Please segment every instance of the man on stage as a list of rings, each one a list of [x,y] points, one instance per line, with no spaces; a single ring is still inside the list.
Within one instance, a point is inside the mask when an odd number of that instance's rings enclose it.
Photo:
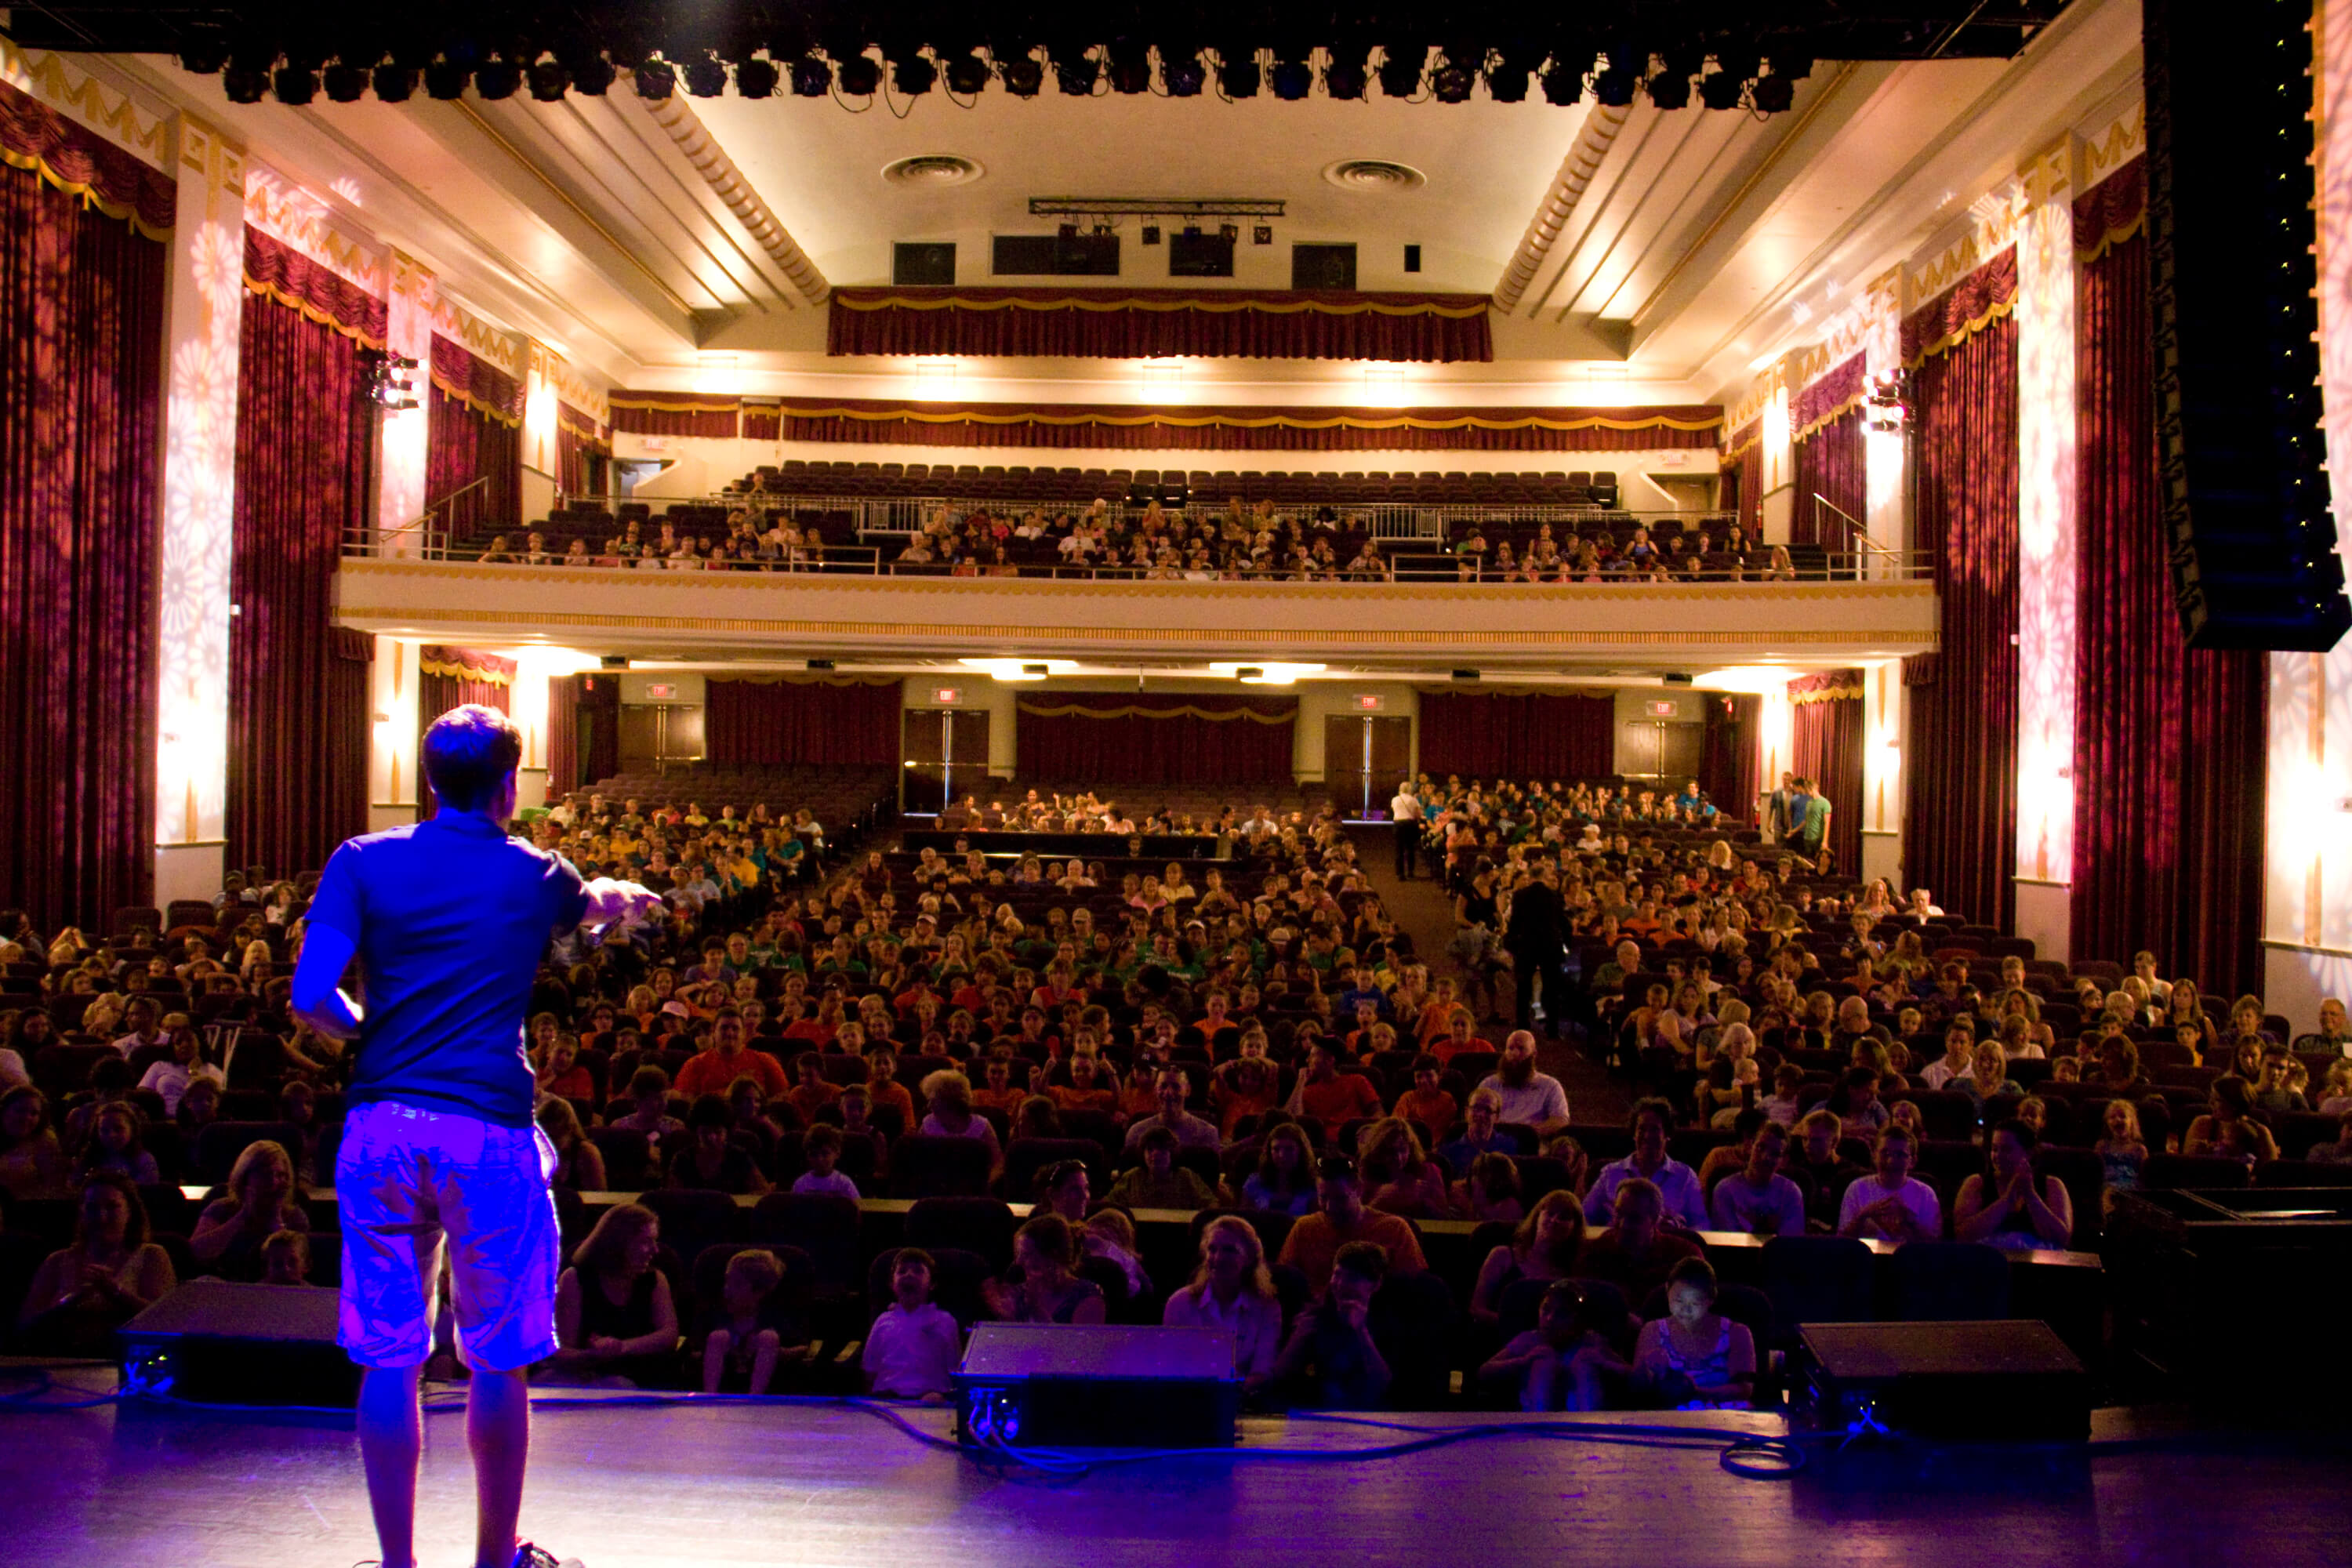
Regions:
[[[477,1568],[557,1568],[554,1556],[516,1538],[529,1445],[528,1368],[556,1350],[553,1307],[561,1246],[550,1184],[554,1152],[533,1121],[535,1082],[522,1038],[531,982],[551,938],[579,927],[611,928],[660,907],[658,896],[630,882],[584,881],[565,859],[506,836],[515,805],[520,733],[503,713],[471,704],[441,715],[424,738],[424,769],[441,807],[432,820],[348,840],[331,857],[310,906],[292,995],[297,1015],[327,1035],[359,1040],[335,1181],[343,1243],[340,1342],[363,1371],[358,1415],[360,1443],[384,1568],[411,1568],[421,1436],[420,1372],[430,1353],[443,1240],[448,1243],[458,1351],[471,1371],[467,1425],[478,1489]],[[340,988],[355,956],[362,985],[356,1000]]]

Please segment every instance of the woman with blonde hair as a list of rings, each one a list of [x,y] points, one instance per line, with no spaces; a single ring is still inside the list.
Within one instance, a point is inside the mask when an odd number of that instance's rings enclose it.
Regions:
[[[1201,1232],[1199,1266],[1190,1283],[1171,1295],[1162,1312],[1165,1326],[1228,1329],[1234,1334],[1235,1372],[1243,1378],[1244,1396],[1255,1394],[1271,1376],[1282,1337],[1282,1312],[1265,1261],[1262,1239],[1246,1219],[1228,1214],[1211,1220]]]
[[[227,1278],[250,1279],[259,1277],[262,1244],[278,1229],[309,1233],[309,1217],[299,1201],[292,1159],[281,1143],[265,1139],[247,1144],[234,1163],[226,1184],[227,1194],[210,1204],[201,1214],[189,1242],[192,1254]]]
[[[560,1276],[555,1304],[559,1352],[540,1365],[548,1380],[611,1387],[638,1387],[676,1373],[675,1354],[682,1340],[668,1278],[656,1265],[660,1247],[658,1215],[642,1205],[627,1204],[608,1209],[573,1254],[572,1265]]]

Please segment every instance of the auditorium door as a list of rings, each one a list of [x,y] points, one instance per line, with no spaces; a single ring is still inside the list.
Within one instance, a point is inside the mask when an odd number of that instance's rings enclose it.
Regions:
[[[1399,784],[1410,773],[1412,721],[1406,717],[1347,714],[1328,716],[1325,721],[1325,780],[1345,816],[1360,819],[1375,809],[1385,813]]]
[[[984,793],[990,743],[990,715],[987,711],[948,709],[909,709],[903,715],[901,813],[911,816],[936,816],[950,799]]]
[[[1699,775],[1705,750],[1705,724],[1642,720],[1625,722],[1622,727],[1618,758],[1620,773],[1632,779],[1669,781],[1676,785]]]

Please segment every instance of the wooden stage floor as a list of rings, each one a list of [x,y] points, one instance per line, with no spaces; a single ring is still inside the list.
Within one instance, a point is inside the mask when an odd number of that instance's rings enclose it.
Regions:
[[[1073,1482],[1011,1479],[914,1441],[869,1416],[839,1409],[732,1405],[548,1410],[538,1420],[525,1531],[593,1568],[715,1564],[1459,1564],[1579,1561],[1622,1565],[2105,1563],[2344,1563],[2352,1549],[2352,1502],[2342,1448],[2306,1443],[2199,1441],[2074,1449],[1915,1450],[1880,1459],[1823,1459],[1796,1481],[1751,1481],[1725,1473],[1710,1451],[1664,1451],[1535,1436],[1483,1439],[1405,1457],[1350,1464],[1219,1456],[1107,1468]],[[203,1564],[234,1568],[341,1567],[375,1553],[349,1427],[134,1405],[67,1413],[0,1410],[0,1561],[14,1568]],[[469,1560],[472,1496],[459,1415],[429,1416],[419,1546],[425,1568],[459,1568]],[[1248,1421],[1245,1447],[1343,1447],[1382,1440],[1384,1434],[1310,1422]],[[947,1413],[915,1411],[925,1430],[948,1435]]]

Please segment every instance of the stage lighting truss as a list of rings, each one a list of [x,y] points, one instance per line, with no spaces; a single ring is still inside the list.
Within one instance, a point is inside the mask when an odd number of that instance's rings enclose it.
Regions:
[[[1158,51],[1161,88],[1167,96],[1177,98],[1194,98],[1203,90],[1208,74],[1198,46],[1185,44],[1172,47],[1162,45]]]

